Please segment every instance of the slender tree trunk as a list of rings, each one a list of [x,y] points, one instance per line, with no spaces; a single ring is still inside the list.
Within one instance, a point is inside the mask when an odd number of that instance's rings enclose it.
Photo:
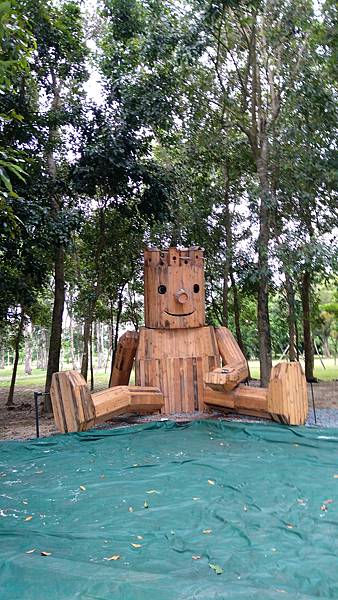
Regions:
[[[244,355],[246,356],[245,347],[243,341],[241,330],[240,321],[240,306],[238,292],[236,282],[234,276],[232,268],[230,271],[231,287],[233,294],[234,316],[236,336],[237,341],[240,348]]]
[[[97,321],[95,329],[96,335],[96,341],[97,355],[98,359],[97,366],[98,369],[101,369],[103,365],[103,351],[102,336],[102,332],[103,328],[101,323]]]
[[[93,391],[94,387],[94,376],[93,357],[93,324],[92,324],[90,332],[90,338],[89,342],[90,350],[90,390]]]
[[[228,260],[226,259],[224,267],[223,283],[222,298],[223,302],[222,303],[222,325],[228,328],[229,314],[229,286],[228,282],[229,276],[229,269]]]
[[[10,388],[6,404],[7,407],[10,408],[14,406],[13,398],[16,379],[17,373],[17,369],[19,360],[20,346],[23,330],[25,317],[23,307],[22,310],[17,333],[15,340],[14,353],[14,361],[11,381]]]
[[[269,310],[268,304],[269,284],[269,276],[268,249],[270,237],[270,221],[269,200],[270,194],[268,180],[267,155],[267,140],[262,149],[263,158],[257,159],[257,169],[260,182],[261,194],[260,217],[260,227],[258,241],[258,269],[259,273],[257,310],[260,360],[260,370],[261,386],[266,387],[269,382],[272,365],[272,355],[270,329]]]
[[[69,314],[69,333],[70,353],[70,363],[74,371],[76,368],[75,360],[74,345],[74,334],[73,319],[72,310],[69,306],[68,310]],[[71,297],[70,302],[72,302],[72,298]]]
[[[112,383],[113,368],[114,364],[115,355],[118,343],[119,335],[119,328],[123,307],[123,292],[125,284],[120,288],[118,299],[118,303],[116,317],[115,332],[112,349],[111,371],[110,376],[109,383],[109,387],[111,387]]]
[[[285,270],[285,285],[287,297],[288,313],[289,352],[289,358],[290,362],[294,362],[297,360],[296,341],[296,329],[295,306],[295,298],[293,285],[289,274]]]
[[[5,350],[3,346],[2,346],[0,350],[0,369],[5,369]],[[3,343],[2,340],[1,343]]]
[[[24,359],[25,373],[27,375],[32,375],[32,333],[33,333],[32,329],[32,325],[30,321],[29,320],[25,333]]]
[[[299,335],[298,328],[297,319],[295,319],[295,335],[296,353],[296,359],[298,363],[300,361],[299,346]]]
[[[224,267],[223,284],[223,295],[222,318],[222,324],[226,327],[228,327],[229,317],[229,276],[232,266],[232,258],[233,254],[232,243],[232,217],[230,212],[229,199],[229,191],[230,185],[227,162],[225,162],[223,166],[224,184],[224,204],[223,219],[225,231],[226,254]]]
[[[49,395],[52,377],[53,373],[58,372],[59,368],[60,357],[62,337],[62,323],[65,299],[64,257],[64,250],[62,246],[56,248],[55,261],[55,283],[54,300],[51,331],[48,358],[47,370],[45,387],[45,391],[48,396],[45,396],[44,408],[45,412],[50,412],[52,409],[50,397]]]
[[[54,300],[49,348],[47,370],[45,386],[44,412],[51,412],[52,408],[50,396],[50,388],[53,373],[59,371],[60,356],[62,340],[62,323],[65,299],[64,253],[64,247],[60,241],[55,247],[54,264],[54,273],[55,281]],[[53,68],[50,69],[51,86],[53,97],[50,112],[52,118],[49,125],[48,136],[48,143],[46,157],[48,174],[53,185],[54,185],[57,177],[57,168],[54,151],[58,136],[58,129],[55,123],[55,117],[62,106],[61,93],[61,82],[58,82]],[[62,210],[62,204],[59,197],[56,194],[51,196],[50,200],[51,204],[51,214],[54,218],[58,217]]]
[[[303,313],[303,332],[304,342],[305,364],[305,375],[308,382],[315,381],[314,374],[314,352],[311,328],[311,306],[310,302],[311,292],[311,276],[309,271],[305,271],[302,278],[301,287],[301,297]]]
[[[87,382],[88,373],[89,355],[89,347],[90,335],[92,319],[92,311],[90,310],[88,315],[85,319],[84,323],[83,338],[83,350],[81,366],[81,374]]]
[[[325,357],[327,358],[331,358],[331,354],[329,344],[329,339],[327,335],[322,335],[321,338],[323,346],[323,352]]]

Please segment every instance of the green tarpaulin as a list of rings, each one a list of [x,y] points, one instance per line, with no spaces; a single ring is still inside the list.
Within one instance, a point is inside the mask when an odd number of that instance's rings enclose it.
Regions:
[[[294,428],[272,425],[201,421],[182,426],[167,422],[20,442],[0,443],[0,600],[148,600],[281,599],[338,598],[338,430]]]

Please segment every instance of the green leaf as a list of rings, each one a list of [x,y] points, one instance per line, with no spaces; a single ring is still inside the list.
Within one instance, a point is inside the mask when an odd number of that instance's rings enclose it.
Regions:
[[[220,565],[216,564],[209,563],[209,567],[213,570],[214,570],[217,575],[223,574],[224,572],[223,568]]]

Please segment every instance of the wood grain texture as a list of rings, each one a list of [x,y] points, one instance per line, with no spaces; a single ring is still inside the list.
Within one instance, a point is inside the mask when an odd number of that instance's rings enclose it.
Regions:
[[[175,248],[170,248],[166,251],[161,251],[149,249],[144,252],[144,288],[145,324],[147,328],[168,329],[185,329],[199,327],[205,325],[205,295],[203,250],[199,248],[193,248],[182,250]]]
[[[164,404],[163,395],[158,387],[130,386],[117,386],[92,394],[88,390],[87,384],[81,374],[76,371],[68,371],[53,374],[51,389],[51,395],[54,417],[57,428],[63,433],[87,430],[99,423],[110,419],[111,417],[125,413],[133,413],[142,414],[160,411]]]
[[[87,384],[81,374],[76,371],[67,371],[63,372],[54,373],[52,377],[51,390],[50,389],[54,417],[57,428],[62,432],[82,431],[93,426],[95,422],[95,410],[91,395],[88,389]]]
[[[306,380],[301,365],[296,362],[291,363],[281,363],[273,367],[267,393],[268,403],[268,410],[274,419],[283,423],[290,425],[301,425],[305,423],[308,412],[308,400]]]
[[[225,392],[223,391],[216,391],[210,388],[207,388],[205,394],[205,404],[219,408],[227,408],[239,413],[249,414],[246,411],[254,411],[260,415],[268,413],[267,389],[242,385],[239,385],[236,389]]]
[[[237,385],[248,377],[248,369],[247,362],[236,340],[230,330],[225,327],[220,327],[215,329],[215,333],[219,351],[222,359],[222,366],[227,370],[222,372],[218,371],[219,375],[215,374],[213,377],[210,373],[208,384],[213,385],[214,389],[225,390],[229,390],[234,389]]]
[[[136,385],[152,385],[160,388],[163,393],[165,404],[163,411],[167,414],[198,411],[204,411],[204,376],[209,370],[220,366],[220,359],[214,329],[210,327],[200,327],[202,328],[172,330],[140,328],[139,343],[136,356]]]
[[[110,378],[109,387],[121,385],[128,385],[130,377],[130,375],[133,365],[138,343],[138,333],[135,331],[126,331],[119,339],[115,355],[111,379]]]

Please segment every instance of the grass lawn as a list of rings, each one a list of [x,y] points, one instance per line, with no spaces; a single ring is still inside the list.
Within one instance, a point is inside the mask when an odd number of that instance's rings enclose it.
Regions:
[[[45,380],[45,370],[41,369],[34,369],[31,376],[25,375],[24,370],[24,366],[22,363],[18,368],[16,387],[32,389],[43,387]],[[326,369],[324,369],[319,358],[315,358],[315,376],[319,379],[325,381],[330,381],[338,379],[338,364],[334,365],[334,358],[323,360]],[[104,373],[104,369],[94,371],[95,388],[103,388],[108,386],[109,372]],[[0,388],[9,388],[12,371],[9,367],[0,371]],[[259,361],[250,361],[249,364],[252,378],[259,379]],[[64,370],[69,369],[70,365],[65,365]],[[275,359],[274,364],[277,364],[279,361]]]
[[[330,381],[338,379],[338,360],[335,366],[333,358],[329,358],[322,359],[325,366],[324,368],[319,357],[315,357],[315,364],[314,375],[320,380],[326,381]],[[249,365],[252,379],[259,379],[260,370],[259,367],[259,361],[258,360],[254,361],[249,361]],[[278,359],[273,361],[274,365],[278,364],[279,360]],[[304,369],[304,363],[305,362],[301,361],[302,366]]]

